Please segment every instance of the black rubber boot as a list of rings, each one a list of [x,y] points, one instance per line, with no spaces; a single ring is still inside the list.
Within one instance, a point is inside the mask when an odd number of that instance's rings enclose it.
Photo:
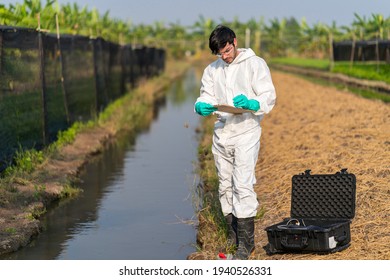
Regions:
[[[230,247],[235,246],[237,246],[238,242],[237,237],[237,218],[231,213],[224,217],[227,225],[227,230],[228,244],[226,244]]]
[[[245,260],[249,258],[250,254],[254,251],[255,247],[254,242],[254,217],[249,217],[251,218],[239,218],[237,221],[237,231],[238,247],[236,252],[234,256],[234,259],[241,260]]]

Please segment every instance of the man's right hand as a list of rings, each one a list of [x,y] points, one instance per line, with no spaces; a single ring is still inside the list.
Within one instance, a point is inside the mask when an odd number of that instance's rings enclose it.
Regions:
[[[213,106],[213,105],[203,102],[197,102],[195,105],[195,111],[199,114],[203,116],[207,116],[211,114],[212,113],[218,109]]]

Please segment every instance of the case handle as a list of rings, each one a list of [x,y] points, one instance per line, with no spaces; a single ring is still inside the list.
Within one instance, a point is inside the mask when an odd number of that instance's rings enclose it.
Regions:
[[[335,236],[335,241],[339,243],[342,243],[347,240],[348,236],[346,232],[343,232],[345,233],[341,236]]]
[[[281,245],[286,248],[291,249],[303,249],[308,246],[308,238],[304,236],[297,234],[289,234],[281,238]]]
[[[309,173],[311,173],[311,169],[308,169],[306,170],[302,173],[299,175],[304,175],[308,176],[312,175]]]

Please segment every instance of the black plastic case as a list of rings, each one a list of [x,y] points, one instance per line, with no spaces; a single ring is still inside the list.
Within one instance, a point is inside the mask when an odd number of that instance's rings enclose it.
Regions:
[[[356,185],[356,179],[355,175],[347,173],[347,169],[343,169],[335,174],[327,174],[311,175],[308,169],[304,173],[292,176],[292,185],[291,216],[278,223],[266,228],[269,243],[266,248],[268,254],[293,252],[302,253],[306,252],[317,253],[331,253],[343,250],[350,246],[351,237],[350,232],[350,225],[355,213]]]

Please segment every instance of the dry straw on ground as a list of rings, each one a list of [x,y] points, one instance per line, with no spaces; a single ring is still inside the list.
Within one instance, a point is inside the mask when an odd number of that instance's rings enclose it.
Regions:
[[[381,102],[364,99],[348,92],[314,84],[294,76],[274,71],[273,78],[277,92],[277,104],[274,109],[264,120],[260,156],[256,171],[258,183],[255,187],[260,203],[266,211],[264,217],[256,222],[256,249],[254,258],[261,259],[390,259],[390,106]],[[310,254],[285,254],[268,256],[263,248],[268,242],[264,228],[289,217],[291,198],[291,179],[293,175],[303,172],[307,169],[311,169],[313,174],[334,173],[346,167],[349,172],[355,174],[357,180],[356,203],[356,214],[351,225],[352,242],[350,248],[337,253],[324,255]]]

